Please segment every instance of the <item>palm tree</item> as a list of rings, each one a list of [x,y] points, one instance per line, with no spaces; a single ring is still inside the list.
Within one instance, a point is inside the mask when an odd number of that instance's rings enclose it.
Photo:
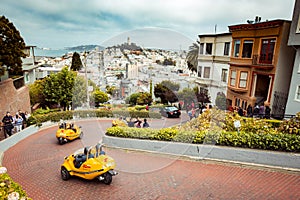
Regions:
[[[199,45],[197,43],[193,43],[193,45],[189,47],[189,51],[187,55],[186,60],[188,67],[188,69],[194,72],[197,72],[198,60]]]

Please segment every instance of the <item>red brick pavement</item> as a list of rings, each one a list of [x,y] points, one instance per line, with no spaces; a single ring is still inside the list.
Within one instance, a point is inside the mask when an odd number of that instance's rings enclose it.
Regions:
[[[61,180],[60,173],[60,166],[65,156],[86,145],[90,145],[94,144],[102,138],[100,132],[110,125],[110,121],[100,123],[90,122],[81,122],[85,134],[83,140],[76,140],[70,143],[63,145],[58,145],[55,135],[56,127],[43,130],[25,139],[6,151],[3,160],[3,166],[7,167],[9,174],[16,182],[20,183],[27,192],[29,196],[35,200],[53,199],[58,200],[62,199],[66,200],[95,199],[131,199],[135,200],[146,199],[263,199],[300,199],[300,174],[266,170],[254,168],[225,164],[197,161],[171,156],[154,154],[137,151],[129,151],[118,149],[106,149],[107,154],[115,158],[119,175],[115,176],[111,185],[106,185],[95,180],[89,181],[77,178],[73,178],[67,181]]]

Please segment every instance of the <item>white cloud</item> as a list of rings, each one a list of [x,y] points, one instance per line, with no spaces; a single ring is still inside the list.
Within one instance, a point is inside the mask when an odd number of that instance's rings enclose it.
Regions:
[[[291,19],[293,10],[294,0],[254,0],[250,1],[246,0],[216,0],[212,1],[206,0],[163,0],[91,0],[87,1],[81,0],[44,0],[40,3],[35,0],[20,0],[16,1],[6,0],[2,0],[0,3],[3,15],[7,17],[17,27],[25,41],[31,45],[54,47],[63,47],[72,45],[91,44],[98,44],[105,41],[118,34],[135,29],[142,29],[146,27],[157,27],[170,29],[183,34],[190,38],[197,39],[197,35],[207,33],[213,33],[216,23],[218,32],[223,32],[227,31],[229,25],[245,23],[247,19],[253,19],[257,15],[261,16],[262,20],[283,19]]]

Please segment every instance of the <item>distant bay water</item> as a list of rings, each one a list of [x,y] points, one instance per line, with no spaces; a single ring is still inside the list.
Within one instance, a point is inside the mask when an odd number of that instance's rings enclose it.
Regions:
[[[70,47],[60,49],[38,48],[40,47],[38,47],[34,49],[34,54],[35,56],[48,57],[60,57],[66,54],[71,53],[77,52],[78,53],[86,51],[96,50],[94,49],[97,48],[104,49],[104,47],[96,45],[80,45],[82,46]]]
[[[34,53],[35,56],[48,57],[60,57],[70,52],[72,52],[72,53],[75,51],[71,51],[67,49],[49,49],[35,48]]]

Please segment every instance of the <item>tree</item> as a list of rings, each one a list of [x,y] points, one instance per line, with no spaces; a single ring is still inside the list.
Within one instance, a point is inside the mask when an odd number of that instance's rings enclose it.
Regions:
[[[199,45],[197,43],[193,43],[193,45],[189,47],[189,51],[186,58],[187,65],[189,70],[194,71],[192,72],[197,72],[198,61]]]
[[[38,103],[42,105],[42,106],[45,105],[45,98],[43,94],[44,86],[45,82],[44,78],[43,80],[37,80],[33,83],[29,85],[29,89],[30,101],[31,105],[34,105]]]
[[[50,105],[57,104],[65,110],[70,106],[72,101],[73,95],[73,88],[75,80],[75,79],[77,75],[75,72],[71,71],[68,70],[68,67],[64,67],[59,73],[55,74],[54,73],[50,74],[50,76],[45,79],[45,85],[43,93],[45,97],[45,99]]]
[[[226,95],[222,92],[218,92],[217,95],[215,102],[215,104],[218,108],[222,110],[226,110]]]
[[[151,104],[152,102],[152,98],[150,93],[144,92],[140,92],[138,93],[134,93],[130,95],[129,100],[129,104],[134,105],[140,105]]]
[[[92,94],[92,98],[94,102],[96,107],[100,106],[98,105],[100,104],[108,101],[109,97],[108,96],[105,92],[101,91],[98,89],[96,89]]]
[[[152,97],[150,93],[145,92],[141,92],[140,94],[139,92],[139,95],[137,99],[137,102],[135,102],[139,105],[147,105],[151,104],[153,100],[152,101]]]
[[[78,107],[82,107],[87,100],[87,90],[86,81],[84,77],[80,76],[76,76],[74,83],[73,91],[72,104],[72,108],[74,109]]]
[[[178,92],[178,96],[179,100],[181,100],[185,102],[185,105],[190,104],[193,102],[196,103],[194,102],[198,102],[197,97],[195,93],[194,89],[188,88],[184,88],[184,89]]]
[[[134,93],[130,95],[128,103],[132,105],[136,105],[137,104],[137,100],[139,96],[139,93]]]
[[[21,57],[25,58],[25,54],[23,51],[25,48],[25,43],[19,32],[15,27],[8,19],[1,15],[0,20],[0,37],[1,35],[0,44],[0,75],[3,75],[4,71],[4,67],[5,65],[8,69],[10,75],[22,75],[22,62]]]
[[[165,104],[166,104],[169,102],[171,103],[176,102],[178,101],[178,97],[177,97],[176,93],[179,89],[180,85],[176,83],[169,81],[163,81],[160,83],[155,85],[154,89],[154,93],[155,97],[159,97],[160,98],[162,103]]]
[[[114,86],[106,86],[106,93],[111,94],[109,95],[113,95],[115,91],[116,90],[118,89]]]
[[[196,97],[197,97],[198,102],[202,103],[200,104],[211,103],[210,98],[209,94],[208,96],[208,91],[205,89],[204,89],[200,91],[199,92],[199,88],[197,87],[194,88],[194,89]]]
[[[80,58],[80,55],[76,52],[74,52],[72,57],[71,70],[75,71],[79,71],[82,67],[82,65],[83,67],[82,62]]]

